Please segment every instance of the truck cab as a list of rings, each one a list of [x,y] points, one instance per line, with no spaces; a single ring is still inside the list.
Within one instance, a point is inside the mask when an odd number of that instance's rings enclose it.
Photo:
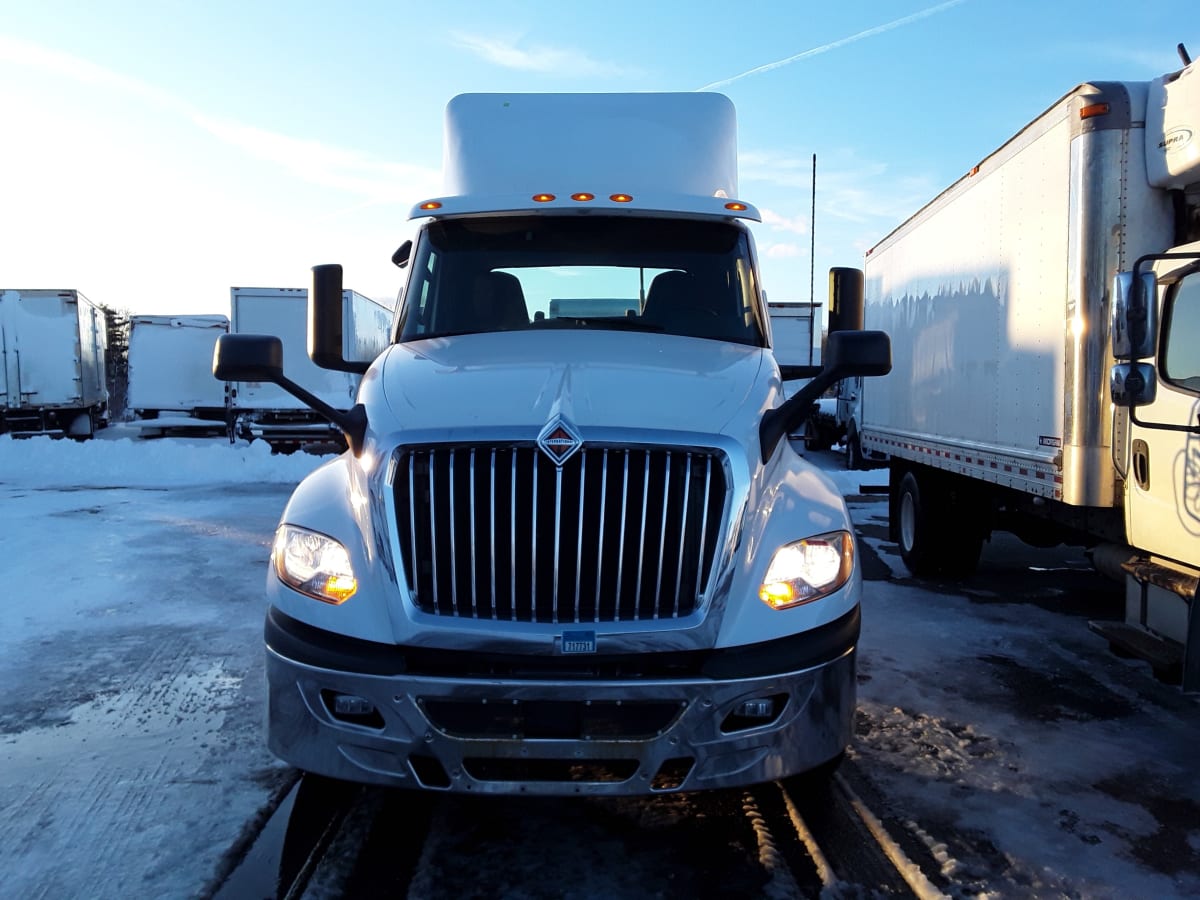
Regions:
[[[818,394],[844,375],[886,373],[891,355],[885,334],[849,332],[830,343],[824,370],[789,400],[773,355],[752,237],[744,223],[758,214],[737,197],[732,104],[721,95],[463,95],[447,107],[447,194],[416,204],[417,237],[393,258],[408,269],[389,348],[372,361],[345,358],[341,333],[341,268],[317,266],[310,295],[309,356],[323,366],[364,372],[354,408],[342,411],[306,398],[345,431],[349,450],[298,485],[277,530],[267,587],[268,744],[279,757],[302,769],[354,781],[457,792],[621,795],[736,786],[835,765],[851,737],[862,583],[854,534],[844,501],[831,481],[792,449],[785,436],[800,426]],[[268,379],[305,398],[283,372],[278,339],[231,334],[220,341],[213,366],[218,377]]]

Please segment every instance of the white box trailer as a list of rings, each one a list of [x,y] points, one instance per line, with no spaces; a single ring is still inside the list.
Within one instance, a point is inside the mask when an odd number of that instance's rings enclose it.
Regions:
[[[1036,546],[1067,542],[1090,546],[1098,565],[1126,579],[1130,601],[1125,622],[1094,625],[1115,644],[1151,659],[1159,671],[1200,690],[1200,616],[1194,612],[1200,561],[1200,473],[1197,422],[1200,394],[1200,243],[1200,205],[1200,67],[1192,65],[1149,83],[1091,82],[1073,89],[869,251],[865,266],[865,325],[891,334],[895,366],[888,378],[843,385],[860,394],[852,427],[865,455],[890,466],[891,526],[907,567],[915,573],[967,574],[975,568],[982,541],[994,530],[1009,530]],[[1157,281],[1136,298],[1128,286],[1134,271]],[[1143,340],[1130,346],[1130,328]]]
[[[211,375],[212,358],[217,337],[229,332],[229,318],[224,315],[134,315],[130,319],[127,404],[144,436],[173,432],[191,432],[225,428],[226,386]]]
[[[107,325],[104,310],[76,290],[35,289],[31,290],[0,290],[0,352],[3,362],[0,380],[0,431],[15,433],[43,433],[85,438],[107,424],[109,396],[106,380]]]
[[[308,292],[306,288],[272,288],[232,287],[230,329],[233,334],[264,334],[278,336],[282,341],[284,367],[293,381],[337,410],[351,408],[361,375],[320,368],[308,358],[305,347],[308,324]],[[340,435],[307,405],[277,385],[266,381],[242,381],[229,383],[227,421],[231,439],[264,438],[276,446],[325,442]],[[392,314],[389,307],[353,290],[343,291],[343,351],[347,359],[372,360],[387,346]]]

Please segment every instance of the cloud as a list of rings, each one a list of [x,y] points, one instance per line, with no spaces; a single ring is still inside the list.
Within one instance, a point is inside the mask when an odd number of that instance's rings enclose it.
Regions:
[[[312,184],[341,190],[372,203],[409,203],[440,190],[440,170],[384,161],[353,150],[312,140],[288,136],[253,126],[209,116],[183,98],[137,79],[63,52],[16,40],[0,35],[0,60],[49,73],[85,84],[107,87],[169,109],[220,141],[254,158],[277,165],[297,178]]]
[[[440,171],[432,168],[384,161],[355,150],[307,139],[291,137],[255,127],[193,114],[193,121],[213,136],[255,158],[281,167],[300,179],[313,184],[342,190],[376,203],[410,203],[421,197],[436,193],[440,186]]]
[[[759,66],[725,79],[710,83],[698,89],[702,92],[725,86],[747,77],[776,69],[841,47],[903,26],[936,14],[965,2],[965,0],[948,0],[948,1],[890,22],[868,29],[838,40],[810,49],[778,61]]]
[[[760,208],[763,224],[775,230],[788,231],[802,235],[809,235],[811,228],[809,217],[800,215],[790,218],[786,217],[766,208]]]
[[[807,250],[794,243],[774,243],[767,245],[764,254],[767,258],[774,259],[787,259],[796,258],[807,255]]]
[[[578,49],[541,46],[526,50],[517,46],[521,38],[497,38],[455,31],[452,35],[452,40],[455,45],[490,63],[513,70],[568,76],[627,76],[640,74],[638,70],[594,59]]]

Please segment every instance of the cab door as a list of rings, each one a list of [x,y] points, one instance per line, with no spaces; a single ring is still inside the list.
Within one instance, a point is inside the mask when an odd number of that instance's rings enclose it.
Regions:
[[[1136,409],[1136,421],[1130,424],[1130,449],[1126,499],[1127,535],[1136,548],[1195,567],[1200,564],[1200,432],[1200,326],[1200,271],[1195,271],[1164,289],[1157,367],[1158,382],[1155,403]],[[1190,431],[1147,427],[1153,423],[1192,427]]]

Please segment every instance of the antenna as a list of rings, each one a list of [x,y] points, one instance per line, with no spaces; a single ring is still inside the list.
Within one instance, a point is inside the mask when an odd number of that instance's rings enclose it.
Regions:
[[[809,364],[813,365],[813,355],[814,349],[813,344],[816,339],[815,318],[815,207],[817,163],[817,156],[814,152],[812,160],[812,194],[810,236],[810,303],[809,307],[810,329]]]
[[[1177,51],[1184,65],[1185,66],[1190,65],[1192,61],[1183,43],[1179,43],[1177,46]]]

